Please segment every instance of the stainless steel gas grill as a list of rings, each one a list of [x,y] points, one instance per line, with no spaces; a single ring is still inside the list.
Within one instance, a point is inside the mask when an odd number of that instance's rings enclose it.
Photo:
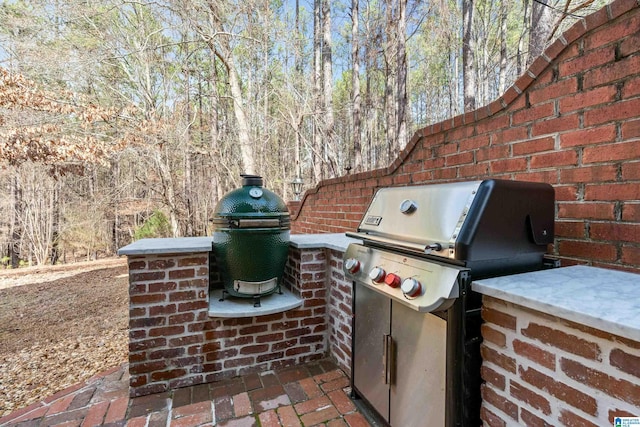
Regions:
[[[497,180],[479,181],[379,189],[355,232],[346,234],[363,240],[363,244],[351,244],[345,253],[344,270],[354,284],[353,315],[352,385],[355,397],[361,398],[380,422],[396,427],[479,426],[480,390],[480,296],[471,291],[471,280],[544,268],[547,245],[553,242],[554,210],[554,190],[547,184]]]

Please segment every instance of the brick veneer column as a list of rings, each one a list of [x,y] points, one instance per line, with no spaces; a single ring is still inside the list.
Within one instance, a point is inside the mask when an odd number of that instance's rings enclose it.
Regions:
[[[351,337],[352,311],[351,307],[352,289],[351,283],[346,281],[342,270],[343,252],[329,249],[292,249],[285,278],[294,290],[304,297],[312,300],[305,302],[305,306],[311,306],[315,307],[309,314],[314,316],[316,320],[309,320],[305,322],[317,322],[318,330],[326,331],[324,344],[328,353],[345,372],[349,373],[351,368]]]
[[[130,395],[136,396],[164,391],[168,389],[195,384],[203,382],[203,360],[204,337],[198,325],[208,320],[208,291],[209,279],[208,253],[189,254],[134,256],[129,257],[130,304],[130,336],[129,351]]]
[[[329,315],[329,325],[330,329],[329,338],[330,353],[340,367],[346,372],[351,372],[352,318],[353,318],[352,309],[352,303],[353,289],[352,284],[345,279],[343,268],[343,252],[332,250],[327,250],[330,256],[328,270],[330,273],[330,297],[328,305]]]
[[[482,375],[485,382],[482,389],[482,419],[489,426],[521,425],[578,425],[588,427],[613,425],[613,417],[636,416],[640,415],[640,343],[602,331],[567,321],[513,304],[485,296],[483,300],[483,320]]]

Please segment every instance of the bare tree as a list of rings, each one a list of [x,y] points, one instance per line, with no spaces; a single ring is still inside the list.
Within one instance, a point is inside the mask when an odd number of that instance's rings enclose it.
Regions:
[[[406,14],[407,0],[398,0],[398,6],[397,29],[397,58],[396,62],[397,66],[397,99],[396,103],[397,115],[397,132],[396,137],[398,141],[398,147],[401,151],[405,147],[407,140],[407,116],[406,118],[408,100],[407,95],[407,68],[406,37],[407,29]]]
[[[526,48],[547,45],[551,34],[538,35],[540,14],[551,7],[557,33],[605,0],[560,0],[509,2],[504,0],[444,2],[358,0],[342,1],[315,0],[311,11],[308,2],[294,2],[198,0],[101,0],[36,0],[0,4],[0,60],[7,69],[0,69],[0,155],[4,162],[1,212],[4,218],[0,232],[2,254],[12,258],[14,266],[24,262],[55,262],[57,257],[95,256],[127,243],[155,218],[163,218],[156,236],[209,233],[207,220],[220,195],[239,184],[239,171],[260,172],[272,187],[280,188],[285,198],[292,193],[287,182],[300,173],[312,186],[324,177],[337,175],[350,161],[356,170],[388,166],[413,130],[462,112],[464,103],[473,95],[476,107],[491,100],[522,74],[526,61],[536,59]],[[28,185],[32,166],[38,175],[58,178],[47,197],[37,196]],[[336,28],[336,13],[351,6],[352,27]],[[351,63],[351,74],[343,67]]]
[[[232,106],[236,121],[238,137],[238,145],[240,150],[244,173],[256,174],[255,155],[255,147],[251,138],[250,133],[241,81],[232,44],[234,36],[233,28],[234,22],[226,20],[235,16],[229,8],[234,5],[212,0],[190,1],[186,2],[179,0],[174,2],[174,8],[208,46],[211,51],[222,64],[227,74]]]
[[[507,17],[508,13],[507,12],[506,5],[504,0],[500,0],[499,9],[499,21],[500,29],[499,33],[500,47],[499,72],[498,83],[498,94],[500,95],[504,93],[506,89],[507,73]]]
[[[543,53],[545,48],[547,47],[553,24],[550,5],[546,4],[548,0],[532,0],[531,21],[529,35],[527,62],[527,66],[531,65],[535,59],[539,57]]]
[[[359,0],[352,0],[351,14],[352,22],[352,48],[351,52],[352,60],[352,88],[353,118],[353,130],[352,134],[353,142],[353,167],[356,172],[361,171],[363,166],[362,161],[361,130],[361,105],[360,82],[359,55],[359,16]]]
[[[10,207],[11,211],[11,223],[9,249],[10,265],[11,263],[12,268],[18,268],[21,255],[20,250],[22,235],[22,230],[20,220],[23,214],[23,201],[21,185],[18,174],[14,173],[11,175],[10,190],[12,203]]]
[[[30,254],[29,264],[43,265],[50,255],[53,244],[54,228],[52,214],[54,209],[53,204],[55,200],[55,181],[48,177],[43,179],[37,166],[26,163],[21,166],[21,183],[24,200],[21,210],[19,219],[22,232],[23,245],[27,247],[26,253]]]
[[[322,37],[322,0],[314,0],[313,5],[314,5],[313,44],[314,59],[313,66],[313,79],[316,117],[314,121],[313,130],[312,165],[314,178],[315,182],[319,182],[323,177],[323,152],[324,148],[323,139],[323,131],[322,127],[318,125],[319,121],[317,117],[321,112],[325,104],[324,99],[322,65],[322,46],[323,42]]]
[[[223,192],[220,180],[221,171],[218,163],[220,135],[219,126],[219,113],[220,105],[219,100],[218,85],[219,75],[218,77],[216,56],[211,51],[210,58],[210,70],[207,83],[209,88],[208,92],[210,100],[209,119],[209,139],[208,164],[209,164],[207,176],[212,184],[210,194],[212,200],[216,200],[221,197]]]
[[[397,98],[395,94],[397,90],[397,58],[396,51],[397,47],[396,36],[398,38],[396,22],[396,17],[394,13],[394,3],[390,0],[385,0],[385,41],[384,48],[385,70],[385,91],[384,95],[385,111],[386,139],[388,149],[387,153],[389,162],[393,158],[399,150],[399,146],[397,136],[397,111],[396,104]]]
[[[463,40],[462,45],[463,67],[464,102],[464,111],[471,111],[476,109],[476,83],[474,69],[474,51],[472,30],[473,26],[473,15],[474,5],[473,0],[462,0],[463,27]]]
[[[323,99],[324,103],[323,108],[324,135],[326,139],[324,146],[324,162],[329,168],[328,177],[333,177],[337,175],[336,152],[337,152],[333,105],[333,78],[332,45],[331,12],[329,0],[322,0],[322,37],[323,41],[322,48],[323,92]]]

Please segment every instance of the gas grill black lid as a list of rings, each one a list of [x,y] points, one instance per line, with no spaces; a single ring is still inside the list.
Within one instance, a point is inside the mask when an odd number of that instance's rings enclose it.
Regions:
[[[403,187],[391,187],[378,190],[367,210],[356,232],[347,234],[364,240],[365,244],[402,250],[416,254],[448,260],[469,266],[474,265],[490,269],[498,269],[524,263],[539,262],[554,238],[554,190],[551,185],[543,183],[490,179],[481,181],[471,181]]]

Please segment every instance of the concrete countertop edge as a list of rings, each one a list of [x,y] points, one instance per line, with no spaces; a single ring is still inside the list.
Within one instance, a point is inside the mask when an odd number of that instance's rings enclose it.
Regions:
[[[203,237],[159,238],[141,239],[119,249],[118,256],[153,255],[181,253],[192,253],[209,252],[212,248],[213,236],[205,236]],[[290,245],[295,248],[302,249],[326,248],[341,251],[345,251],[349,243],[358,242],[358,240],[347,237],[342,233],[329,233],[325,234],[294,234],[290,236]]]
[[[613,334],[633,341],[640,342],[640,322],[628,322],[629,318],[640,312],[640,275],[631,273],[586,266],[572,266],[548,270],[480,280],[472,283],[472,289],[478,293],[557,317],[569,321]],[[622,318],[615,318],[620,313],[615,313],[609,307],[616,302],[615,298],[607,300],[605,305],[602,299],[598,304],[600,288],[593,286],[589,286],[582,292],[571,292],[573,299],[572,304],[563,304],[554,301],[554,293],[549,291],[551,286],[547,285],[547,289],[522,288],[518,289],[518,284],[523,284],[522,277],[527,277],[526,283],[533,283],[536,277],[541,277],[539,283],[545,283],[544,278],[548,278],[552,275],[564,276],[569,271],[573,275],[579,273],[570,280],[561,280],[551,285],[559,287],[557,291],[562,295],[564,282],[569,289],[571,281],[579,280],[580,276],[592,272],[603,282],[605,277],[610,277],[610,283],[618,283],[621,277],[627,278],[626,283],[621,283],[619,302],[628,304],[624,308]],[[638,298],[630,298],[629,293],[638,295]],[[514,289],[508,289],[513,284]],[[607,291],[612,292],[613,287]],[[567,299],[567,294],[562,296]]]
[[[569,321],[613,334],[621,337],[640,342],[640,330],[634,329],[630,330],[628,326],[615,322],[575,312],[553,304],[541,302],[521,297],[515,297],[512,293],[498,291],[480,286],[474,285],[473,290],[484,295],[508,302],[533,310],[546,314],[550,314],[558,318]]]
[[[211,247],[213,238],[209,236],[203,237],[162,238],[155,238],[141,239],[130,244],[118,250],[118,255],[124,255],[128,256],[137,255],[165,254],[182,253],[194,253],[207,252],[211,251]]]

